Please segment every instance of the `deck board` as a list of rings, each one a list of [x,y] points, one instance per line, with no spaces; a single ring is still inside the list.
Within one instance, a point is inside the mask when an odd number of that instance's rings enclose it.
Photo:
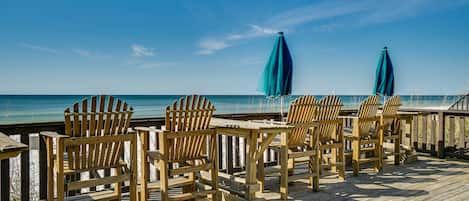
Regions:
[[[411,164],[402,164],[398,166],[391,165],[392,160],[387,161],[383,172],[378,174],[374,172],[371,168],[363,170],[358,177],[353,177],[350,169],[347,171],[346,180],[340,180],[336,175],[326,176],[322,177],[320,181],[320,192],[312,192],[302,180],[289,185],[290,193],[289,195],[291,200],[356,200],[360,201],[365,200],[452,200],[469,200],[469,162],[460,161],[449,159],[440,159],[422,156],[419,156],[419,160]],[[278,187],[279,179],[274,177],[267,178],[266,193],[256,195],[269,200],[279,200],[280,198]],[[151,200],[159,200],[159,192],[153,192],[150,196]]]

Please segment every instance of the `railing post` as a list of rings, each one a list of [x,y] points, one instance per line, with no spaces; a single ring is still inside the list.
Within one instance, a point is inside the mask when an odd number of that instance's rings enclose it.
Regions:
[[[48,191],[52,191],[55,189],[47,189],[47,160],[46,145],[45,143],[41,136],[42,135],[38,135],[39,145],[39,200],[43,200],[47,199],[47,193]],[[54,178],[49,178],[52,179]]]
[[[422,152],[427,152],[427,127],[428,115],[426,114],[422,116],[421,130],[422,140],[421,144],[422,148]]]
[[[455,145],[455,116],[450,116],[449,119],[449,147],[452,149],[454,149]]]
[[[466,117],[462,116],[459,119],[459,131],[458,144],[458,148],[460,149],[464,149],[465,147],[465,118]]]
[[[9,159],[5,159],[0,161],[0,176],[1,180],[0,182],[1,192],[0,200],[3,201],[10,201],[10,161]]]
[[[418,134],[419,128],[418,130],[419,122],[419,115],[415,115],[413,116],[412,125],[411,144],[416,151],[418,148]]]
[[[440,158],[444,158],[445,156],[445,121],[445,117],[443,112],[439,112],[438,115],[439,126],[439,130],[438,135],[439,135],[438,142],[437,156]]]
[[[223,140],[223,135],[218,135],[218,151],[219,155],[218,153],[219,161],[218,159],[219,165],[219,169],[223,169],[223,143],[222,144]]]
[[[24,201],[29,201],[30,199],[30,154],[29,150],[27,150],[21,153],[21,200]],[[22,133],[20,138],[21,142],[22,143],[29,146],[29,136],[26,132],[26,134]]]
[[[436,117],[433,113],[430,117],[430,145],[431,143],[430,151],[431,155],[436,156]]]
[[[227,155],[226,164],[227,172],[228,174],[232,174],[234,173],[233,164],[233,136],[227,136],[227,145],[226,149]]]

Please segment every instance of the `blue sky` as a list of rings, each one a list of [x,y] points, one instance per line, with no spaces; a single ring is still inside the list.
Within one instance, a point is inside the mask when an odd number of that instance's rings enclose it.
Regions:
[[[469,91],[469,0],[405,0],[383,1],[368,0],[344,1],[337,0],[319,1],[294,0],[288,1],[230,1],[226,0],[192,1],[16,1],[7,0],[0,2],[0,94],[188,94],[192,93],[211,94],[261,94],[256,90],[262,70],[272,48],[276,31],[284,31],[294,60],[293,94],[370,94],[380,51],[387,44],[394,64],[396,81],[396,92],[400,94],[459,94]]]

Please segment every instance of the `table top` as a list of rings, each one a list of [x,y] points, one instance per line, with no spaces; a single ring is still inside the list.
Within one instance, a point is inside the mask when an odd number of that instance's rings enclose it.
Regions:
[[[258,130],[279,129],[287,129],[285,130],[293,129],[294,127],[281,122],[277,122],[265,120],[253,121],[236,120],[228,119],[216,118],[212,118],[210,124],[210,126],[220,128],[241,129]]]
[[[26,150],[28,147],[28,146],[22,143],[16,141],[12,139],[6,135],[2,133],[0,133],[0,153],[5,152],[10,152]]]

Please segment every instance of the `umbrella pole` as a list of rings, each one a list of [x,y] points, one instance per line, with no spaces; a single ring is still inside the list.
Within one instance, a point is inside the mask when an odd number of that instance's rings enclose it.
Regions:
[[[280,99],[280,107],[281,121],[283,121],[283,96],[281,96]]]

